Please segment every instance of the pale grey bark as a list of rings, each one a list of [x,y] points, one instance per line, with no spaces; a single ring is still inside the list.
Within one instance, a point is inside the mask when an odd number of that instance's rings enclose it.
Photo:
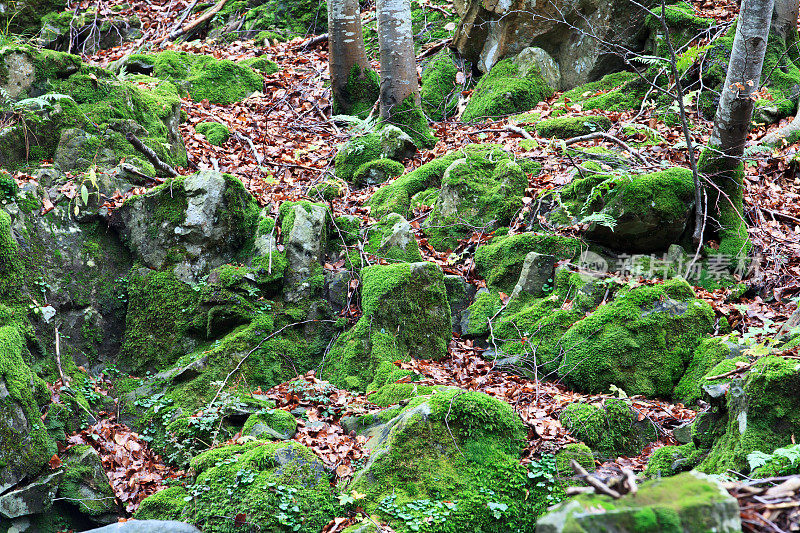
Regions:
[[[763,64],[775,0],[743,0],[742,2],[726,79],[718,106],[709,146],[715,153],[712,157],[717,160],[717,170],[734,169],[739,164],[750,129],[754,103],[754,94],[759,88]],[[721,161],[715,156],[723,156]]]
[[[795,43],[797,39],[797,22],[800,15],[800,0],[775,0],[772,20],[771,24],[772,30],[789,44]]]
[[[348,83],[354,66],[359,67],[361,73],[369,68],[369,63],[365,50],[362,31],[359,0],[329,0],[327,4],[329,33],[328,39],[329,47],[329,68],[335,113],[348,113],[352,108],[359,95],[350,94]]]
[[[380,117],[385,120],[391,119],[396,109],[409,97],[413,98],[414,107],[419,108],[420,102],[416,66],[413,44],[413,35],[411,19],[411,8],[409,0],[378,0],[377,5],[378,30],[379,40],[381,75],[380,100]]]

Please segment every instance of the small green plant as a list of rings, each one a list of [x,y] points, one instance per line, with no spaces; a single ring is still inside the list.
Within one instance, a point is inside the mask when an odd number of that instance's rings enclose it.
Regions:
[[[760,451],[755,451],[748,454],[747,458],[751,471],[761,469],[770,476],[784,476],[797,474],[800,470],[800,445],[796,444],[788,447],[776,449],[771,455]]]

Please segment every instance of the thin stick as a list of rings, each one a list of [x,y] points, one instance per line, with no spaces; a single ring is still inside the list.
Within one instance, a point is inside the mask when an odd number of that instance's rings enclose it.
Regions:
[[[603,139],[615,143],[638,158],[643,164],[648,164],[647,160],[637,151],[633,149],[623,141],[612,135],[602,132],[595,132],[593,133],[569,139],[564,141],[565,146],[596,139]]]
[[[62,384],[67,385],[68,383],[64,375],[62,367],[60,353],[61,355],[60,344],[60,332],[57,326],[55,329],[55,356],[58,370],[59,374]]]
[[[171,166],[162,161],[154,151],[143,143],[137,136],[130,132],[126,133],[126,139],[151,162],[156,169],[163,172],[171,177],[177,176],[178,174]]]
[[[607,485],[595,477],[589,474],[578,462],[571,458],[570,463],[571,466],[578,476],[582,478],[599,492],[606,495],[610,496],[615,499],[621,498],[621,494],[607,486]]]
[[[749,364],[741,367],[724,373],[719,375],[713,376],[707,376],[705,380],[711,381],[721,379],[732,376],[738,373],[748,370],[752,367],[754,363]]]

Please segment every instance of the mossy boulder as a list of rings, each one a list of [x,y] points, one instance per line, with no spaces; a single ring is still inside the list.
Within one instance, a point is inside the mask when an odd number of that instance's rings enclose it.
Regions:
[[[213,57],[169,50],[155,54],[131,54],[117,61],[110,68],[116,72],[123,70],[129,73],[145,75],[174,82],[184,88],[192,99],[196,101],[207,100],[211,103],[224,105],[241,101],[255,92],[263,89],[263,78],[251,68],[227,59],[217,59]]]
[[[565,92],[556,102],[556,107],[567,103],[580,105],[584,110],[599,110],[615,112],[638,109],[646,93],[648,87],[636,73],[625,71],[605,75],[601,79],[584,84]]]
[[[3,321],[0,325],[0,492],[4,492],[26,479],[31,480],[46,466],[51,456],[56,452],[55,443],[51,441],[40,415],[40,408],[49,402],[49,393],[43,380],[34,373],[24,360],[30,358],[25,338],[15,325]]]
[[[572,116],[558,117],[539,121],[536,125],[536,131],[538,135],[548,138],[567,139],[587,135],[591,133],[608,131],[611,127],[611,122],[608,117],[601,115],[588,115],[584,116]]]
[[[290,413],[284,410],[276,409],[264,409],[248,417],[242,428],[242,434],[260,439],[275,439],[288,440],[296,433],[297,427],[297,421]]]
[[[540,102],[553,94],[553,89],[546,84],[538,68],[531,68],[526,76],[520,76],[520,68],[510,59],[506,59],[499,62],[492,67],[491,71],[482,77],[475,88],[462,116],[462,120],[468,123],[477,122],[492,118],[497,118],[527,111],[533,108]]]
[[[374,390],[407,374],[394,365],[394,361],[406,361],[413,357],[438,360],[445,356],[451,335],[451,315],[442,271],[436,264],[427,262],[369,266],[362,270],[362,317],[354,327],[337,339],[329,353],[329,363],[322,376],[338,386],[358,390]]]
[[[216,146],[221,146],[230,136],[230,132],[226,125],[216,122],[200,122],[195,128],[196,132],[204,136],[209,143]]]
[[[720,405],[716,418],[710,425],[705,420],[695,419],[696,442],[709,442],[702,436],[725,432],[721,437],[716,438],[707,457],[697,469],[710,473],[720,473],[729,470],[748,472],[747,454],[756,451],[771,453],[776,449],[792,444],[792,435],[797,434],[800,429],[798,402],[800,386],[800,368],[797,361],[776,356],[766,356],[757,360],[751,369],[743,376],[734,376],[722,383],[722,395],[717,399],[705,397],[715,405]],[[713,372],[725,369],[717,368]]]
[[[724,533],[733,533],[741,530],[738,503],[719,483],[697,472],[686,472],[673,477],[654,480],[643,483],[635,494],[628,494],[617,500],[593,493],[578,496],[563,503],[543,517],[537,523],[536,531],[543,533],[576,533],[588,531],[638,531],[679,533],[684,532],[698,533],[708,531]]]
[[[527,161],[514,161],[504,152],[500,150],[487,153],[471,152],[461,159],[457,159],[447,167],[441,181],[442,186],[432,210],[425,224],[425,231],[432,246],[438,250],[454,249],[460,239],[467,238],[475,231],[489,233],[501,227],[509,225],[522,208],[525,191],[528,185],[528,173],[538,171],[538,165]]]
[[[663,446],[655,451],[648,462],[644,473],[645,477],[651,478],[666,477],[675,475],[681,472],[690,471],[699,465],[705,455],[704,451],[697,449],[694,443],[689,443],[679,446]]]
[[[195,473],[194,486],[200,488],[186,503],[187,491],[177,487],[167,489],[145,499],[136,515],[139,519],[179,519],[197,526],[210,533],[225,533],[232,531],[233,523],[230,517],[243,513],[248,521],[270,531],[288,532],[293,531],[316,533],[337,514],[333,495],[322,463],[309,449],[295,442],[273,442],[255,441],[240,445],[225,446],[208,451],[193,459],[191,465]]]
[[[608,391],[611,385],[619,386],[629,394],[671,397],[675,387],[691,361],[694,350],[704,336],[713,333],[715,320],[713,311],[707,303],[694,298],[693,290],[684,280],[676,279],[659,285],[641,286],[621,291],[613,301],[600,307],[591,315],[572,326],[560,340],[564,355],[559,364],[558,373],[567,384],[583,391],[597,393]]]
[[[123,158],[151,176],[156,171],[126,139],[128,133],[136,135],[166,163],[176,167],[187,164],[185,148],[178,127],[180,119],[180,97],[175,86],[168,82],[150,85],[139,84],[120,79],[107,70],[82,64],[77,56],[24,46],[0,48],[0,61],[5,62],[7,75],[1,87],[10,95],[23,119],[0,130],[0,166],[13,171],[44,159],[55,159],[62,170],[83,170],[94,164],[111,168]]]
[[[103,14],[99,14],[94,6],[76,13],[72,10],[47,13],[41,20],[41,27],[33,43],[44,48],[65,52],[80,50],[81,54],[89,55],[142,38],[141,21],[137,15],[123,15],[113,8]]]
[[[429,119],[436,121],[440,121],[454,115],[456,111],[461,88],[461,84],[457,82],[457,78],[459,70],[454,59],[453,52],[448,48],[444,48],[441,52],[437,53],[423,68],[421,80],[420,96],[423,110]]]
[[[284,202],[280,207],[278,220],[283,238],[288,266],[286,279],[291,295],[287,295],[291,301],[298,301],[304,297],[313,296],[321,286],[323,281],[322,265],[328,236],[329,219],[328,208],[324,204],[303,201],[299,202]]]
[[[253,244],[260,210],[255,201],[236,177],[213,171],[201,171],[191,176],[172,179],[142,195],[131,198],[114,211],[111,221],[134,256],[142,265],[155,270],[173,268],[177,276],[186,281],[194,281],[217,267],[234,261],[247,243]]]
[[[337,178],[330,178],[311,186],[307,191],[307,195],[311,198],[317,201],[324,201],[331,202],[336,198],[340,198],[345,196],[349,190],[346,182]]]
[[[415,263],[423,260],[415,235],[411,226],[405,218],[397,214],[392,213],[384,217],[377,223],[364,230],[364,251],[380,259],[392,262],[404,262]]]
[[[443,176],[448,167],[455,161],[466,157],[470,154],[486,158],[503,153],[502,147],[498,145],[484,144],[468,145],[460,150],[451,152],[422,165],[416,169],[377,190],[370,199],[368,204],[372,207],[371,215],[379,218],[389,213],[396,213],[408,218],[413,197],[419,193],[441,186]]]
[[[296,37],[302,37],[311,34],[321,34],[327,32],[326,2],[319,2],[304,0],[288,3],[281,0],[258,0],[251,2],[244,0],[235,0],[224,7],[212,23],[213,27],[212,35],[224,38],[231,35],[224,32],[227,25],[235,25],[241,29],[234,34],[236,39],[249,39],[264,40],[263,35],[269,35],[271,39],[287,40]]]
[[[556,455],[556,466],[558,476],[565,478],[571,477],[576,474],[571,465],[571,461],[575,461],[586,470],[589,472],[595,471],[595,461],[593,451],[586,444],[580,443],[572,443],[564,446]]]
[[[553,202],[553,209],[548,216],[554,222],[570,225],[586,220],[590,223],[586,238],[619,251],[636,252],[664,251],[671,244],[679,241],[690,225],[690,218],[694,205],[694,183],[690,169],[675,168],[648,174],[594,174],[574,180],[557,193],[547,193],[548,200]]]
[[[580,402],[567,405],[558,418],[572,436],[588,445],[598,457],[604,460],[612,460],[620,456],[635,456],[648,444],[658,439],[657,428],[647,420],[642,423],[637,422],[637,415],[625,399],[607,399],[602,406]]]
[[[696,405],[703,396],[703,386],[709,383],[704,377],[722,361],[736,359],[741,357],[746,347],[723,337],[713,337],[701,341],[695,349],[689,366],[674,391],[674,397],[686,405]]]
[[[579,256],[584,245],[576,239],[549,234],[521,233],[521,234],[496,237],[487,244],[480,246],[475,253],[475,260],[477,273],[486,279],[487,286],[491,289],[500,290],[508,294],[512,293],[519,279],[526,256],[531,252],[551,256],[558,260],[573,259]]]
[[[98,453],[90,446],[76,446],[69,449],[61,458],[66,468],[59,487],[58,497],[62,498],[80,514],[88,517],[93,523],[100,524],[115,523],[121,511]]]
[[[404,165],[398,161],[386,158],[382,158],[364,163],[356,170],[352,181],[355,187],[360,188],[381,184],[395,177],[402,175],[405,170]]]
[[[0,5],[0,23],[6,32],[25,34],[29,35],[39,30],[41,26],[42,18],[49,13],[62,11],[67,7],[67,3],[63,0],[47,0],[43,1],[35,0],[22,0],[14,2],[4,0]]]
[[[280,70],[279,64],[263,56],[258,56],[240,61],[240,65],[253,69],[266,75],[270,75],[274,74]]]
[[[339,148],[334,160],[336,176],[348,182],[353,181],[357,173],[361,170],[363,165],[379,160],[388,159],[399,161],[411,157],[417,151],[413,140],[399,128],[391,125],[385,125],[376,132],[371,132],[351,139]]]
[[[526,437],[523,424],[510,405],[481,393],[454,389],[446,389],[427,396],[418,396],[405,406],[387,410],[378,415],[381,423],[363,429],[360,433],[368,439],[366,446],[370,451],[369,459],[347,488],[366,494],[362,504],[368,513],[380,515],[395,531],[406,532],[423,528],[434,532],[457,531],[495,532],[532,530],[538,516],[563,494],[558,486],[544,479],[555,472],[529,472],[518,462]]]

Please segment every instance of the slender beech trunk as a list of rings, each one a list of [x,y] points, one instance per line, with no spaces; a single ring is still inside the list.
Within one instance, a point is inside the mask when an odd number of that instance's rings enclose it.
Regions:
[[[377,12],[381,73],[380,96],[380,116],[383,122],[396,125],[410,135],[418,146],[431,146],[436,143],[428,127],[427,121],[421,111],[419,89],[417,78],[416,60],[414,50],[410,0],[377,0]]]
[[[360,15],[359,0],[328,0],[329,48],[329,67],[333,97],[332,102],[334,114],[367,114],[377,99],[379,90],[377,75],[371,70],[364,45]]]
[[[717,110],[709,145],[700,158],[699,170],[710,181],[707,190],[709,212],[717,224],[720,242],[720,252],[728,256],[741,257],[749,251],[749,243],[743,215],[743,174],[742,157],[750,128],[756,92],[759,88],[775,0],[743,0],[742,2],[726,79]]]
[[[797,22],[800,15],[800,1],[796,0],[775,0],[772,21],[770,30],[774,32],[787,43],[787,48],[796,43],[798,39],[798,29]],[[790,54],[793,59],[797,58],[800,54],[796,49],[793,53],[790,48]]]

